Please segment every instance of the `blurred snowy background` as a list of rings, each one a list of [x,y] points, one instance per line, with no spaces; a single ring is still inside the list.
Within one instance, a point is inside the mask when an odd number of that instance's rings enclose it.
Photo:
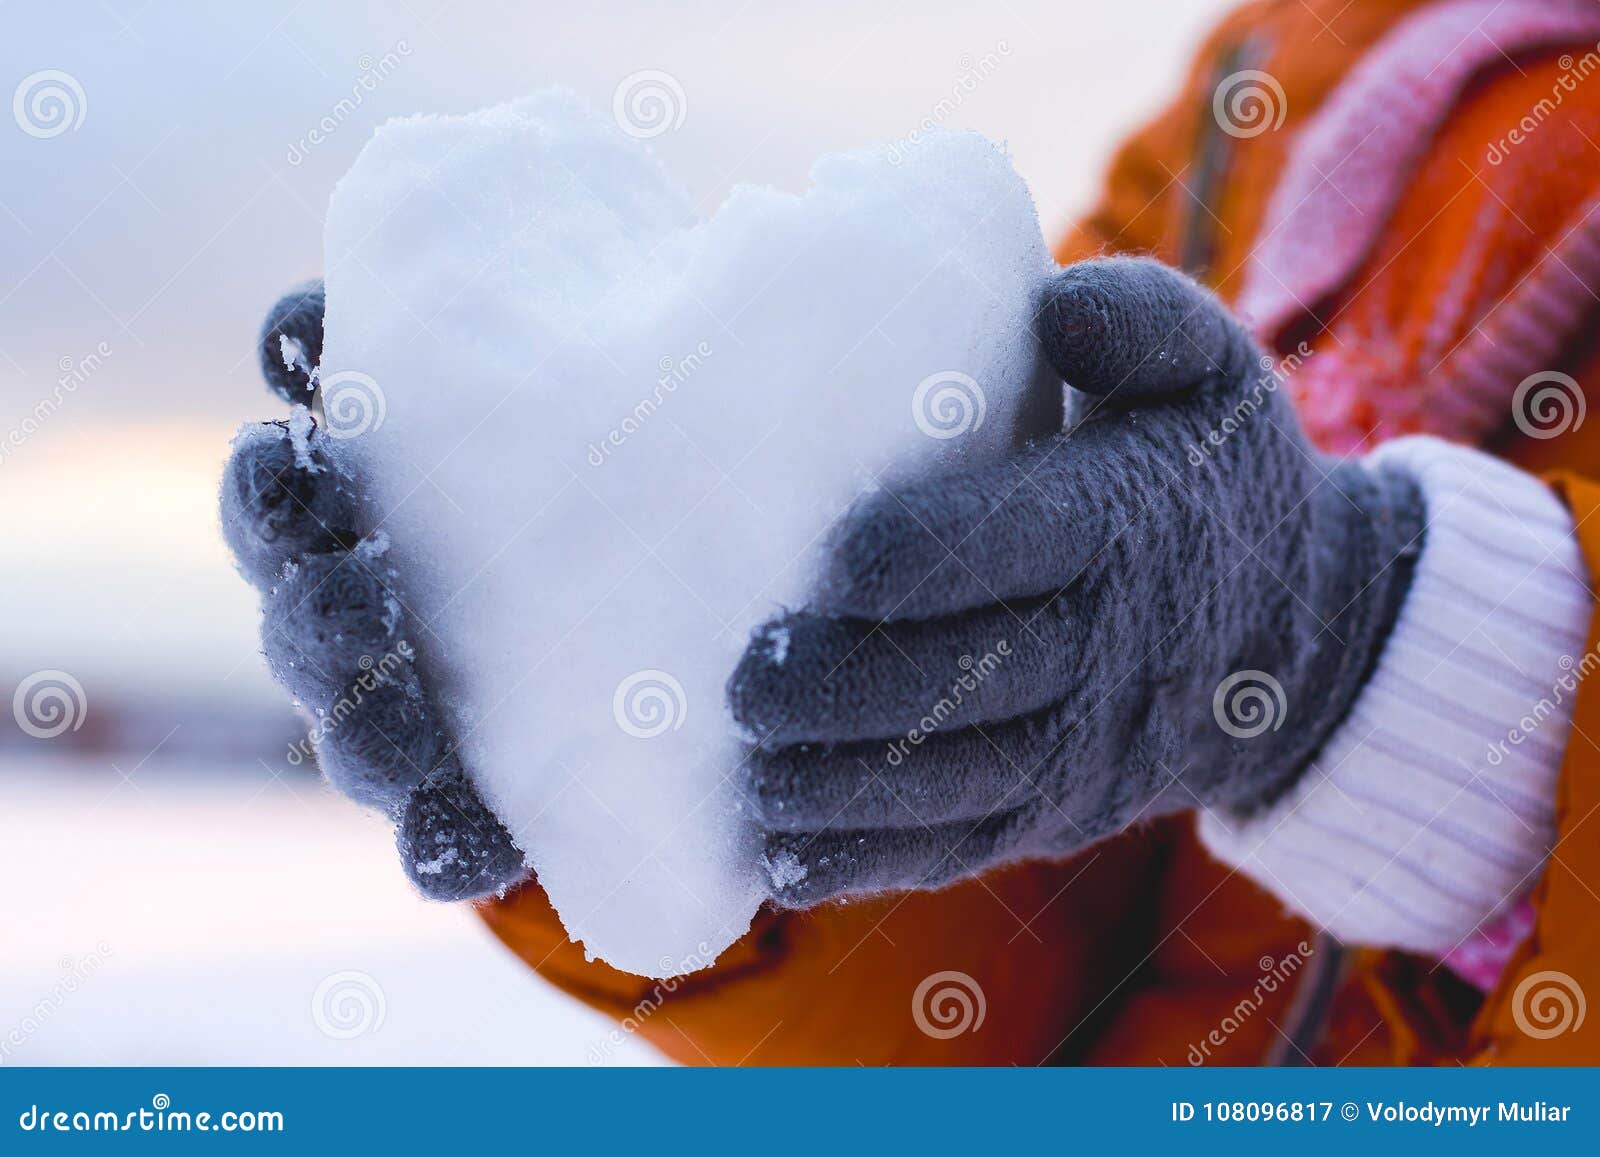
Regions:
[[[0,712],[0,1063],[586,1063],[611,1025],[541,985],[463,910],[426,905],[408,891],[385,824],[341,801],[285,756],[296,725],[257,653],[255,596],[233,573],[218,536],[214,493],[230,435],[241,422],[280,412],[257,377],[253,337],[265,309],[284,288],[320,271],[322,214],[332,185],[382,119],[420,111],[461,112],[559,82],[606,109],[622,79],[645,69],[667,72],[684,92],[684,120],[653,143],[707,212],[742,181],[799,188],[819,153],[900,139],[930,116],[1007,142],[1051,237],[1090,201],[1115,142],[1177,89],[1188,54],[1224,5],[1220,0],[1129,0],[1113,5],[1024,0],[762,5],[740,2],[516,4],[415,0],[229,5],[132,0],[10,0],[0,63],[0,207],[0,693],[65,686],[72,725],[51,738],[29,734]],[[606,1046],[606,1063],[653,1063],[645,1045]]]

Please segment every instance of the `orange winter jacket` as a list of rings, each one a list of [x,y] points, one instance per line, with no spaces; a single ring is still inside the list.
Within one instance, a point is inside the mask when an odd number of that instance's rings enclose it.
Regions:
[[[647,981],[583,959],[535,882],[480,908],[487,925],[538,973],[685,1063],[768,1064],[1600,1063],[1600,1023],[1546,1026],[1528,1006],[1552,977],[1578,1009],[1600,983],[1600,686],[1581,687],[1557,799],[1559,841],[1532,893],[1537,924],[1487,998],[1429,958],[1337,947],[1200,849],[1188,818],[1165,819],[1104,842],[1065,862],[1016,866],[934,893],[891,894],[803,913],[767,911],[713,969],[669,982]],[[1404,163],[1396,194],[1379,204],[1352,197],[1351,227],[1372,233],[1353,263],[1292,251],[1315,296],[1277,293],[1279,314],[1259,332],[1283,357],[1313,437],[1321,435],[1319,381],[1294,367],[1322,355],[1382,383],[1391,407],[1342,406],[1325,440],[1425,430],[1465,436],[1550,479],[1571,509],[1591,572],[1600,574],[1600,483],[1600,422],[1572,424],[1556,438],[1524,436],[1505,404],[1433,420],[1455,404],[1444,390],[1483,371],[1483,356],[1533,354],[1581,383],[1600,382],[1594,323],[1600,311],[1600,283],[1548,285],[1546,274],[1580,266],[1590,201],[1600,205],[1600,74],[1595,42],[1556,32],[1475,65]],[[1305,221],[1274,200],[1321,109],[1354,83],[1406,21],[1453,0],[1261,0],[1238,9],[1208,38],[1177,100],[1116,154],[1100,203],[1057,247],[1062,262],[1112,251],[1147,252],[1188,268],[1231,300],[1274,289],[1255,263],[1290,231],[1314,245],[1324,214]],[[1217,90],[1243,72],[1266,75],[1267,120],[1220,131]],[[927,1009],[946,984],[965,989],[971,1013],[947,1032]],[[1535,334],[1520,332],[1530,314],[1509,308],[1536,290],[1551,323]],[[1346,211],[1312,180],[1305,196],[1335,218]],[[1372,106],[1375,122],[1406,112],[1404,92]],[[1340,171],[1321,174],[1343,201]],[[1367,129],[1348,139],[1354,156]]]

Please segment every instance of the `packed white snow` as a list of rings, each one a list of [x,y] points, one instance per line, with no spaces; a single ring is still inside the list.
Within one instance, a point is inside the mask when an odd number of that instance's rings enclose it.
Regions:
[[[646,147],[563,93],[546,93],[468,116],[410,118],[383,126],[333,193],[326,224],[326,340],[320,373],[328,423],[388,535],[421,660],[474,782],[513,834],[571,935],[592,955],[633,973],[666,977],[706,966],[744,931],[770,884],[739,793],[743,745],[724,704],[724,686],[752,630],[780,610],[805,603],[818,538],[858,493],[909,472],[1001,452],[1013,442],[1022,399],[1060,388],[1042,371],[1029,324],[1032,298],[1050,265],[1030,196],[1001,150],[977,135],[938,131],[895,157],[869,150],[820,160],[803,195],[741,187],[703,221]]]

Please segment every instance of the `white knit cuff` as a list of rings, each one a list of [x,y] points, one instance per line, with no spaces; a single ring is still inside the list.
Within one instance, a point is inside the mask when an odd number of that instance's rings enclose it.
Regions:
[[[1539,480],[1482,453],[1424,436],[1383,445],[1367,461],[1403,469],[1417,478],[1426,506],[1426,534],[1412,584],[1373,674],[1345,719],[1294,787],[1268,809],[1245,817],[1207,810],[1199,819],[1200,838],[1213,853],[1275,894],[1288,908],[1349,943],[1444,955],[1534,883],[1553,842],[1555,791],[1578,685],[1600,662],[1583,652],[1593,606],[1586,569],[1567,510]]]

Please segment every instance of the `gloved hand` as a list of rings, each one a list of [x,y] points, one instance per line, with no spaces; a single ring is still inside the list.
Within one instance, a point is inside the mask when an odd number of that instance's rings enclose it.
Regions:
[[[846,518],[831,541],[815,607],[780,617],[758,633],[728,685],[733,715],[761,743],[751,756],[751,784],[777,900],[803,907],[847,894],[942,885],[1002,863],[1064,855],[1139,821],[1191,807],[1249,812],[1292,785],[1348,709],[1371,669],[1404,598],[1423,529],[1422,499],[1408,475],[1321,456],[1306,443],[1267,359],[1222,305],[1187,278],[1149,259],[1104,259],[1062,269],[1043,294],[1037,327],[1049,358],[1073,390],[1067,430],[999,463],[868,496]]]
[[[264,592],[263,647],[275,677],[315,716],[318,761],[334,786],[358,801],[387,810],[398,822],[397,839],[405,870],[424,894],[442,900],[469,899],[494,892],[527,874],[520,850],[465,776],[416,668],[417,651],[434,642],[394,595],[394,577],[360,518],[354,479],[345,478],[327,452],[327,432],[299,410],[295,419],[249,426],[238,436],[224,476],[220,510],[225,536],[244,574]],[[309,407],[315,396],[310,372],[321,356],[323,291],[315,282],[285,296],[270,312],[260,340],[261,370],[272,388],[290,402]]]

